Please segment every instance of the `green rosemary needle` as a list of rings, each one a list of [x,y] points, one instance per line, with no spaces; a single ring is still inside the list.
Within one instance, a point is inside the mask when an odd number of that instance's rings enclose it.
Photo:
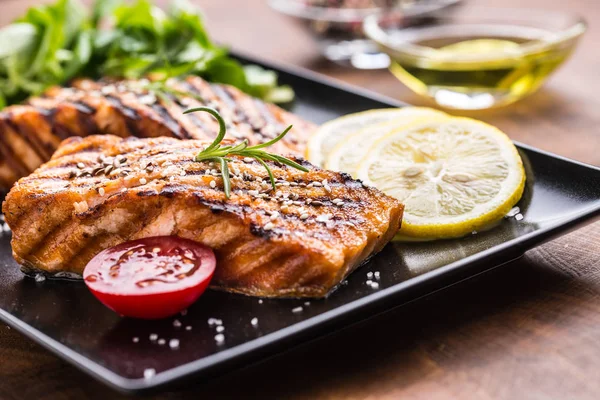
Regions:
[[[209,107],[199,107],[191,109],[185,111],[184,114],[201,111],[209,113],[218,121],[219,127],[219,133],[213,142],[195,156],[195,161],[199,162],[208,161],[215,161],[220,163],[225,195],[230,199],[231,185],[229,174],[228,162],[232,161],[226,157],[233,156],[248,157],[257,160],[267,171],[273,190],[276,190],[275,179],[273,174],[269,166],[266,161],[276,162],[290,166],[304,172],[308,172],[307,168],[289,159],[279,155],[266,152],[262,149],[270,146],[281,140],[291,129],[292,125],[288,126],[285,130],[276,137],[267,142],[252,146],[248,146],[248,141],[245,139],[240,143],[232,145],[221,146],[221,143],[225,136],[226,132],[226,125],[224,120],[217,110]]]

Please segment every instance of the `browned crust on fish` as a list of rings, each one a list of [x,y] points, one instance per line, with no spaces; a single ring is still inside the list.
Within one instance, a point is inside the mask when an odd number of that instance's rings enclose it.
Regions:
[[[0,112],[0,189],[6,190],[19,178],[32,172],[50,157],[62,140],[72,136],[82,137],[97,134],[110,134],[122,137],[156,137],[163,136],[184,139],[214,139],[218,131],[218,124],[210,115],[203,113],[184,115],[183,111],[192,107],[209,106],[218,110],[227,121],[229,137],[241,140],[246,139],[253,145],[273,138],[290,124],[295,126],[294,131],[269,150],[277,153],[303,155],[307,135],[314,129],[314,125],[274,105],[265,103],[242,92],[234,87],[218,84],[211,84],[198,77],[189,77],[183,80],[170,80],[169,87],[190,96],[156,96],[144,89],[144,81],[105,81],[97,82],[85,79],[73,82],[72,87],[52,87],[43,96],[30,98],[26,104],[8,107]]]

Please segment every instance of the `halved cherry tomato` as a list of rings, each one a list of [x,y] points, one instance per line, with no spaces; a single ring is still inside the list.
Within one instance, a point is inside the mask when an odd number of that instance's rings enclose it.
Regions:
[[[173,236],[148,238],[127,242],[105,250],[96,255],[85,268],[83,276],[87,286],[102,303],[119,314],[130,317],[148,319],[164,318],[176,314],[194,303],[207,287],[213,275],[216,263],[215,255],[210,248],[193,241]]]

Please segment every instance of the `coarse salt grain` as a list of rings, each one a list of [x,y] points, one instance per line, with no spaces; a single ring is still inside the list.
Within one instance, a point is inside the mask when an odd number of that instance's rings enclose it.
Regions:
[[[377,271],[373,273],[375,274],[374,275],[375,279],[380,279],[380,273],[381,272]]]
[[[514,220],[520,221],[524,219],[524,216],[523,215],[519,213],[520,214],[516,214],[514,218],[516,219]]]
[[[370,279],[374,278],[373,277],[373,272],[368,272],[367,274],[367,278]]]
[[[371,284],[371,288],[374,289],[378,289],[379,287],[379,283],[375,282],[372,282]]]
[[[217,343],[220,344],[224,342],[225,338],[223,334],[220,333],[216,335],[215,336],[214,338]]]
[[[143,371],[144,379],[148,380],[153,378],[154,377],[156,373],[155,369],[151,368],[148,368]]]
[[[254,317],[254,319],[253,317],[251,321],[250,321],[252,326],[257,326],[258,324],[258,318]]]
[[[100,196],[104,196],[105,194],[105,189],[103,188],[99,188],[98,192]]]
[[[139,337],[133,337],[132,339],[133,343],[138,343],[139,341]]]
[[[164,345],[166,342],[166,340],[162,338],[160,339],[159,339],[157,343],[160,345]]]
[[[175,349],[179,348],[179,345],[180,343],[178,339],[171,339],[169,342],[169,346],[171,349]]]
[[[259,304],[263,304],[263,300],[261,299],[259,299],[258,302]]]
[[[150,334],[149,337],[150,341],[156,341],[158,338],[158,334]]]
[[[179,320],[175,319],[173,322],[173,326],[176,328],[180,328],[182,325],[182,324]]]
[[[299,307],[293,308],[292,311],[294,313],[299,313],[303,311],[303,309],[300,305]]]
[[[35,281],[39,283],[42,282],[43,282],[47,279],[46,278],[44,274],[38,273],[35,277]]]
[[[275,225],[271,222],[270,222],[266,224],[263,229],[266,230],[271,230],[275,228]]]
[[[226,329],[222,326],[220,325],[216,327],[216,332],[218,332],[219,333],[224,331]]]
[[[192,330],[192,326],[189,326],[189,325],[185,327],[186,332],[187,331],[191,331]]]

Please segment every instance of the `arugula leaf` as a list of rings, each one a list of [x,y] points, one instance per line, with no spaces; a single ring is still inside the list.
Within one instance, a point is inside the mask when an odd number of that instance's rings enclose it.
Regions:
[[[161,79],[195,74],[212,81],[233,85],[250,94],[270,101],[285,102],[293,100],[293,91],[287,86],[278,86],[276,73],[254,66],[243,66],[227,54],[227,50],[214,44],[206,31],[200,11],[186,0],[174,0],[166,12],[157,7],[149,0],[136,0],[130,4],[122,0],[95,0],[89,14],[78,0],[58,0],[53,4],[37,6],[29,9],[25,15],[14,23],[0,30],[0,108],[20,101],[31,95],[39,94],[50,86],[62,84],[77,76],[84,76],[96,79],[105,76],[139,79],[145,76]]]
[[[0,43],[3,43],[0,47],[0,59],[23,52],[31,51],[35,44],[37,37],[37,30],[33,25],[25,23],[15,23],[0,29]]]

